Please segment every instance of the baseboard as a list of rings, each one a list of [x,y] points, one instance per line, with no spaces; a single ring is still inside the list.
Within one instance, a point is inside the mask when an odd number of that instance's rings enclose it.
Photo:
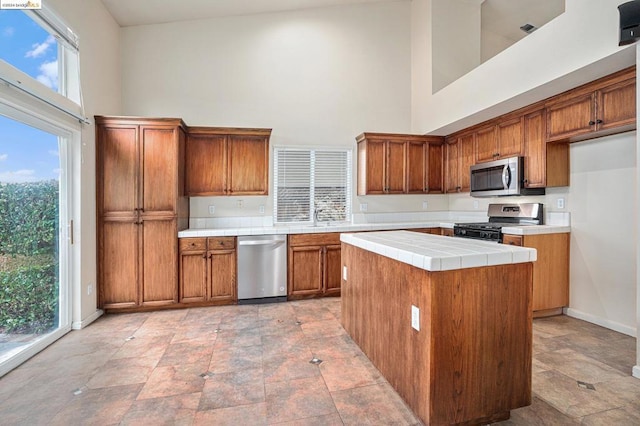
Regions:
[[[640,365],[637,365],[632,368],[632,376],[636,378],[640,379]]]
[[[75,330],[78,330],[83,328],[87,326],[104,314],[103,310],[98,309],[92,314],[86,318],[80,321],[77,321],[73,322],[71,328]]]
[[[571,308],[565,308],[564,310],[565,314],[571,317],[579,319],[595,324],[632,337],[636,337],[637,333],[637,329],[617,322],[606,319]]]

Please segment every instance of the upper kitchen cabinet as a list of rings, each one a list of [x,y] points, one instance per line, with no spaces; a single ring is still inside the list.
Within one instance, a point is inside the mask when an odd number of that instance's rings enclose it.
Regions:
[[[426,137],[421,140],[411,140],[407,142],[407,192],[411,194],[428,193],[434,194],[444,192],[443,185],[443,175],[444,145],[442,137]]]
[[[356,138],[358,146],[358,195],[393,194],[422,193],[443,193],[443,172],[444,150],[442,137],[401,134],[375,133],[363,133]]]
[[[516,117],[507,119],[500,120],[497,124],[476,130],[476,162],[479,163],[485,162],[522,155],[523,145],[523,126],[521,117]]]
[[[377,133],[363,133],[356,138],[358,147],[358,178],[357,189],[358,195],[391,194],[401,194],[406,192],[406,140],[401,135]]]
[[[96,116],[96,184],[98,229],[98,283],[100,307],[107,309],[125,309],[172,304],[177,302],[178,254],[177,232],[188,227],[188,200],[184,195],[184,148],[185,140],[184,123],[179,119],[152,119]]]
[[[547,113],[547,141],[577,141],[631,130],[635,128],[636,118],[636,96],[635,67],[608,76],[577,88],[551,99],[546,105]]]
[[[445,146],[445,193],[470,192],[470,169],[471,165],[475,164],[475,147],[476,133],[468,133],[457,136],[453,136],[447,139]]]
[[[251,129],[200,127],[190,127],[187,134],[186,155],[186,191],[189,196],[236,195],[268,195],[269,141],[271,129]]]
[[[522,116],[524,141],[524,183],[525,188],[538,188],[564,186],[569,186],[569,146],[567,142],[560,142],[546,143],[546,110],[542,108]]]

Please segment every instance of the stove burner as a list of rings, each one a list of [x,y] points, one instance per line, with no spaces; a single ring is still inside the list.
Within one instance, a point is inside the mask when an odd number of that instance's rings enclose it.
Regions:
[[[454,226],[454,236],[492,241],[502,242],[502,227],[536,225],[542,223],[542,205],[530,204],[518,205],[524,209],[514,209],[512,204],[489,204],[489,222],[467,223],[456,223]],[[535,209],[535,214],[526,215],[520,210],[525,210],[532,213]]]

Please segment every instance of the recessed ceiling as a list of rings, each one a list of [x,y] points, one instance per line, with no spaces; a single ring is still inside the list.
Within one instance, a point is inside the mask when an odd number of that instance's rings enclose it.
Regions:
[[[365,3],[369,3],[401,0],[179,0],[102,0],[103,4],[121,27],[211,18],[227,16],[244,15],[305,9]]]

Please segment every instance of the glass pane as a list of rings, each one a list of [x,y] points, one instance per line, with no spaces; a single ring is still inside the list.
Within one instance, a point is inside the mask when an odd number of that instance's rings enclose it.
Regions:
[[[0,116],[0,362],[22,350],[41,337],[57,329],[59,325],[60,276],[59,271],[59,211],[60,171],[59,138],[55,135],[36,129],[16,121]]]
[[[0,10],[0,58],[27,74],[46,86],[57,92],[59,87],[58,80],[59,73],[58,60],[58,44],[56,39],[27,15],[19,10]]]

